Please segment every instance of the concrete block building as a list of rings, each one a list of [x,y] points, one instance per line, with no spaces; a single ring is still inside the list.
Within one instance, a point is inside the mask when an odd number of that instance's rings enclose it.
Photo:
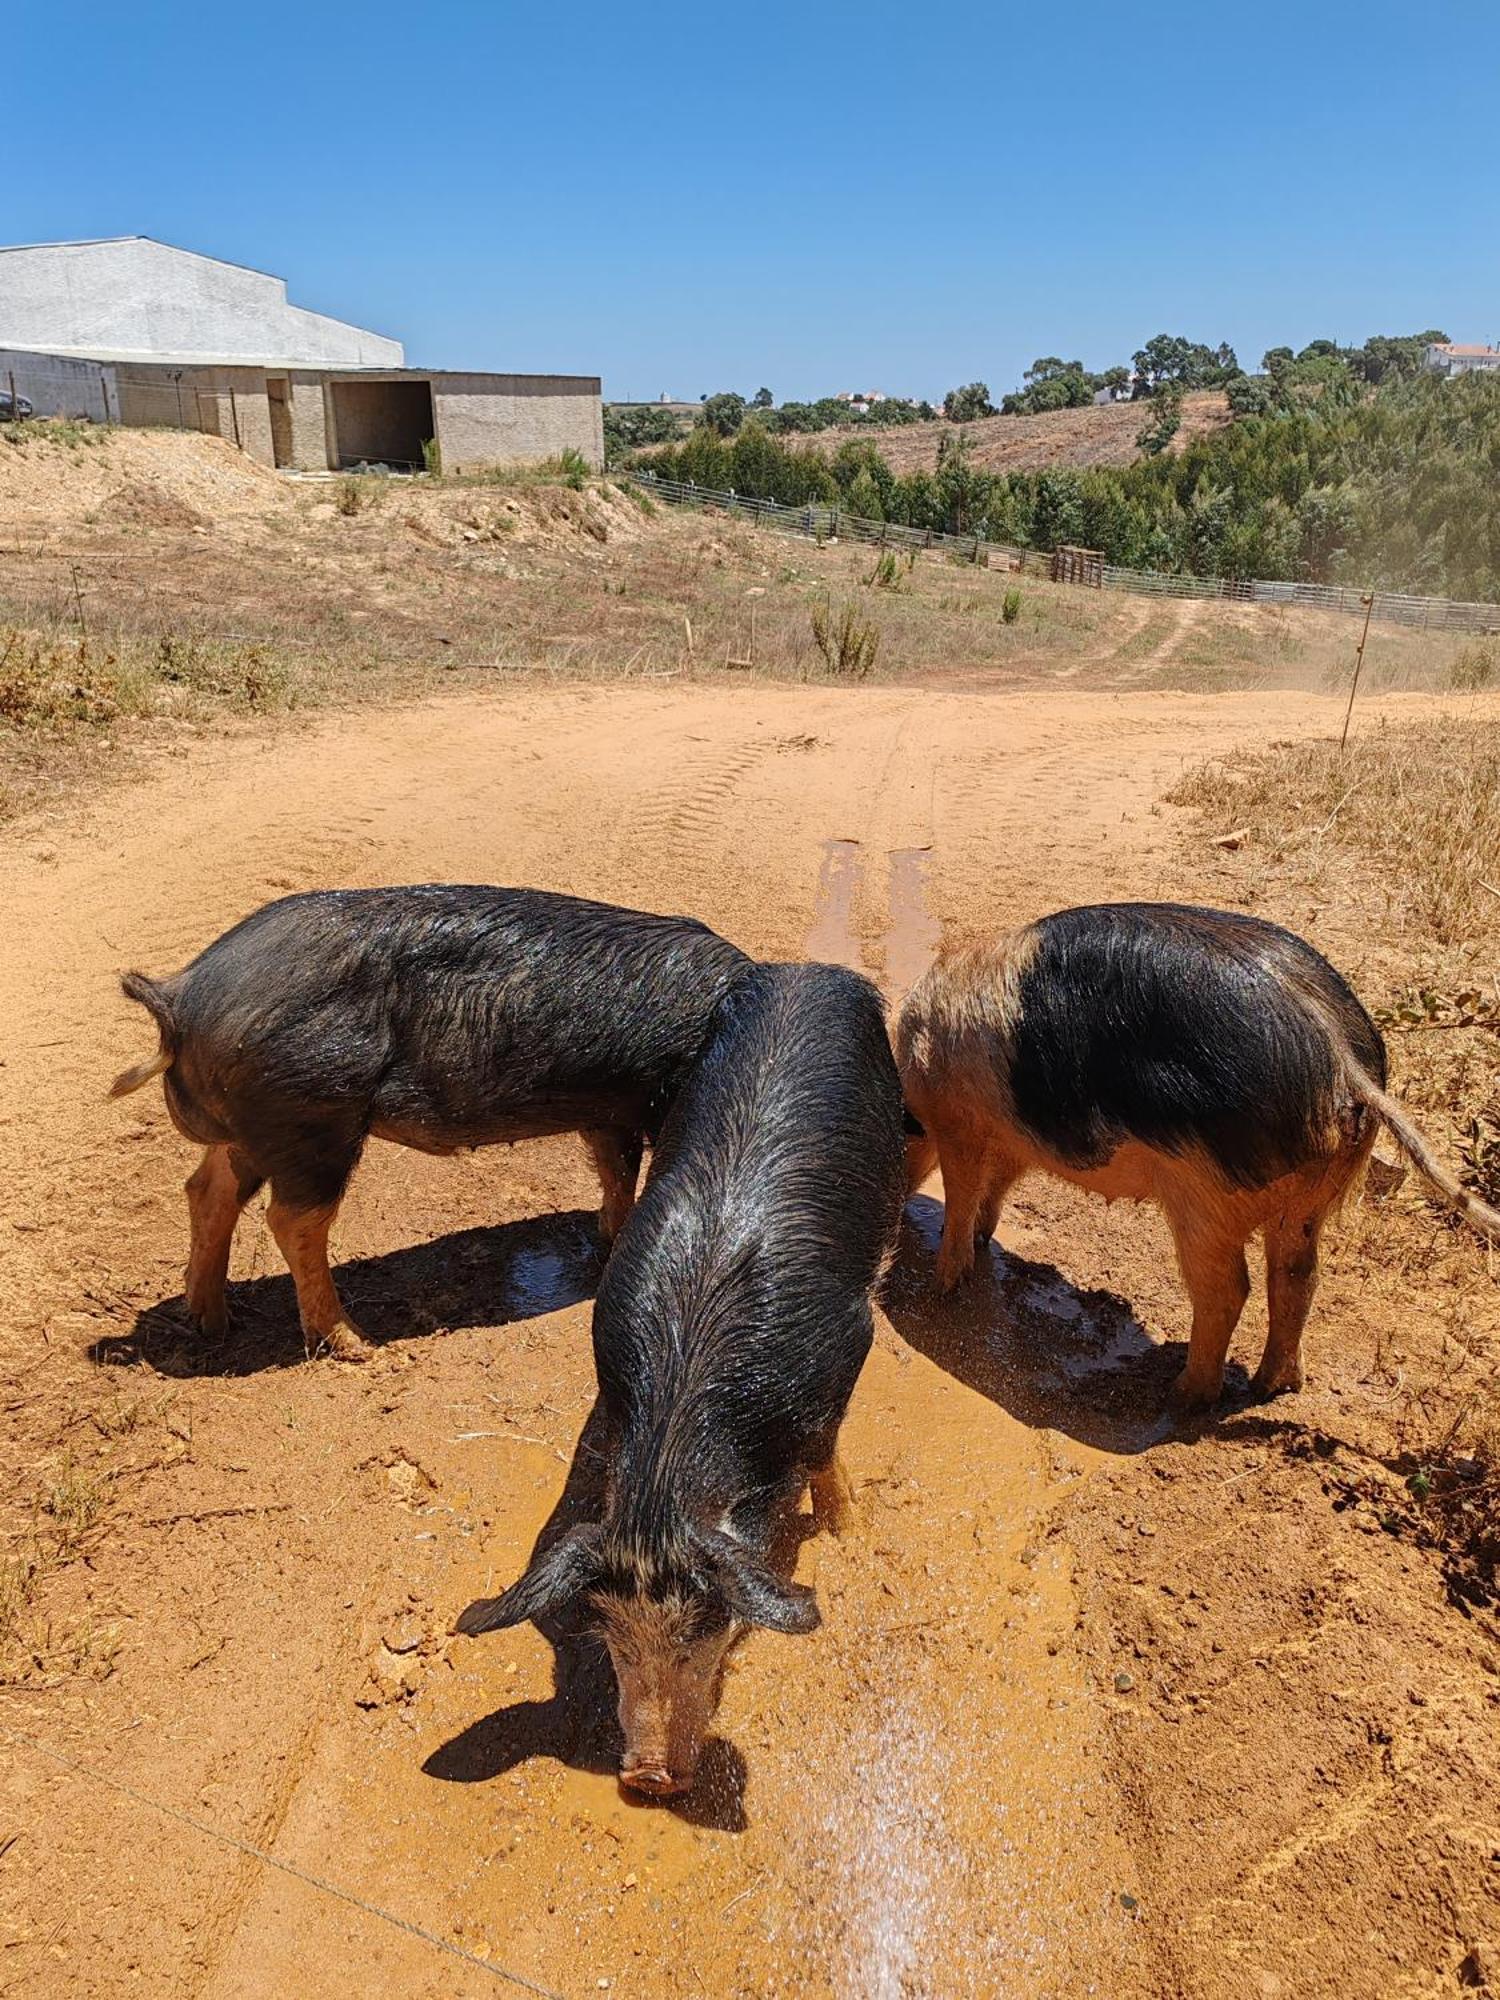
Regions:
[[[304,470],[336,469],[367,463],[414,470],[435,461],[447,472],[542,460],[571,448],[596,468],[604,461],[599,378],[409,369],[400,341],[289,303],[282,279],[141,237],[0,248],[0,386],[31,401],[36,413],[127,424],[197,429],[225,437],[265,464]]]

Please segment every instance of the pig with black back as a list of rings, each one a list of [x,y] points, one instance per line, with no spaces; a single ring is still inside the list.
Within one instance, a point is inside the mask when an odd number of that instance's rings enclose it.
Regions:
[[[187,1184],[190,1230],[186,1304],[207,1333],[222,1332],[230,1244],[240,1210],[265,1181],[270,1183],[269,1226],[293,1274],[306,1346],[356,1360],[369,1351],[336,1294],[328,1261],[328,1236],[353,1169],[372,1135],[436,1155],[574,1130],[585,1137],[602,1185],[601,1235],[612,1242],[632,1205],[644,1143],[652,1139],[685,1067],[699,1050],[718,1002],[751,961],[701,924],[528,889],[430,885],[301,894],[267,905],[232,928],[175,976],[159,981],[128,973],[122,987],[156,1019],[159,1053],[117,1078],[111,1094],[130,1092],[160,1074],[173,1123],[207,1150]]]
[[[1167,904],[1114,904],[1062,910],[1007,936],[947,954],[917,984],[900,1013],[895,1041],[908,1107],[918,1129],[911,1141],[911,1185],[941,1163],[946,1215],[936,1274],[945,1288],[966,1277],[1018,1178],[1040,1170],[1111,1199],[1153,1200],[1166,1212],[1193,1310],[1188,1358],[1173,1394],[1183,1410],[1212,1404],[1222,1387],[1227,1349],[1249,1292],[1245,1245],[1260,1232],[1267,1266],[1268,1336],[1254,1385],[1266,1397],[1302,1386],[1301,1338],[1316,1283],[1320,1232],[1363,1168],[1382,1124],[1439,1193],[1481,1230],[1500,1234],[1500,1215],[1456,1182],[1386,1090],[1387,1056],[1379,1031],[1342,976],[1306,942],[1276,925],[1241,914]]]
[[[642,1197],[618,1241],[598,1294],[592,1326],[607,1455],[602,1518],[569,1529],[500,1597],[471,1604],[457,1626],[471,1635],[545,1616],[581,1596],[590,1601],[615,1669],[624,1742],[621,1779],[638,1792],[669,1796],[692,1786],[730,1640],[750,1626],[803,1635],[820,1622],[812,1590],[782,1578],[773,1556],[776,1532],[808,1483],[818,1524],[839,1528],[849,1496],[837,1455],[838,1430],[872,1339],[872,1293],[892,1247],[905,1191],[902,1106],[880,998],[868,981],[839,967],[758,966],[723,999],[711,1037],[665,1121]]]

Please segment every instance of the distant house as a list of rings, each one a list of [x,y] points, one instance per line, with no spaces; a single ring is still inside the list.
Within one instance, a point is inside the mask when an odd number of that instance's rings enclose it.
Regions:
[[[1500,348],[1485,345],[1444,342],[1429,344],[1424,350],[1424,366],[1430,371],[1449,378],[1475,372],[1500,370]]]
[[[867,413],[870,408],[886,400],[884,393],[879,391],[865,392],[844,391],[838,393],[836,400],[849,405],[853,411],[861,415]]]

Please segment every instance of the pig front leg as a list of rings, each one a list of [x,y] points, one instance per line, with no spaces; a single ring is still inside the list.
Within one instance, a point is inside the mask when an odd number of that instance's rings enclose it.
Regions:
[[[854,1489],[838,1449],[836,1433],[822,1460],[809,1469],[808,1479],[814,1529],[841,1537],[857,1519]]]

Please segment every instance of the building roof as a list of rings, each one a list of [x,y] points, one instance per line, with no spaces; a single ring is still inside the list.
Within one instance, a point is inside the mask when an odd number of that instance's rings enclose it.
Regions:
[[[275,274],[196,250],[187,249],[144,234],[130,234],[102,238],[72,239],[9,245],[0,244],[0,255],[16,252],[91,248],[130,243],[149,243],[178,255],[218,264],[230,269],[250,271],[258,276],[276,278]]]
[[[1500,359],[1500,349],[1484,344],[1441,342],[1430,343],[1430,350],[1458,357],[1492,357]]]

